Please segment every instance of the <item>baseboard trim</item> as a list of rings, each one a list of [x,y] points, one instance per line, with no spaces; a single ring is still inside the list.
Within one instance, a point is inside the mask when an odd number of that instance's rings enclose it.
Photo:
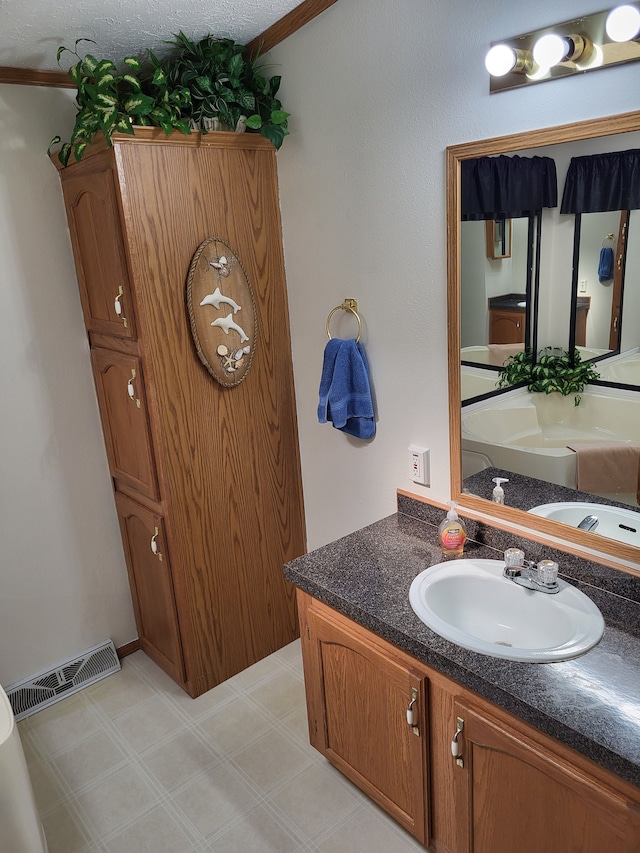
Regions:
[[[125,657],[135,652],[140,650],[141,647],[139,638],[134,640],[121,646],[116,648],[116,652],[119,659],[121,660]]]

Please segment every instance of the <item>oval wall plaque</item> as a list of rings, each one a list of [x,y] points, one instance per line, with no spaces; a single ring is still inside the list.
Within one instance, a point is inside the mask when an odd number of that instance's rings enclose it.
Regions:
[[[220,239],[214,237],[206,240],[199,246],[192,259],[187,279],[187,304],[193,337],[199,358],[215,379],[224,386],[235,386],[245,378],[251,366],[257,340],[257,316],[253,292],[242,263],[230,247]]]

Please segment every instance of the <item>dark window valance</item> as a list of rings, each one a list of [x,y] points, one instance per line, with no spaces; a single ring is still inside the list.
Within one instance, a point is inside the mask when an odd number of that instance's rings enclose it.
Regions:
[[[640,149],[634,149],[572,158],[567,173],[562,202],[561,213],[582,213],[636,209],[640,209]]]
[[[495,157],[484,157],[461,161],[461,217],[463,221],[512,218],[529,216],[543,207],[557,207],[557,181],[555,161],[548,157],[524,157],[517,155],[511,157],[502,155]]]

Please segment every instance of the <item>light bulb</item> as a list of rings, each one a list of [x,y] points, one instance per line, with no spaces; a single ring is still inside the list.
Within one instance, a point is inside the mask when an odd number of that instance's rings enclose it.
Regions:
[[[539,67],[549,68],[556,65],[564,59],[569,52],[571,48],[567,40],[555,34],[547,34],[538,39],[534,45],[533,50],[533,59]]]
[[[503,44],[499,44],[492,47],[488,52],[485,58],[485,66],[490,75],[498,77],[503,76],[510,72],[516,64],[517,58],[515,50]]]
[[[605,26],[608,37],[615,42],[623,42],[635,39],[640,31],[640,11],[634,6],[624,5],[615,8],[610,12],[606,20]]]

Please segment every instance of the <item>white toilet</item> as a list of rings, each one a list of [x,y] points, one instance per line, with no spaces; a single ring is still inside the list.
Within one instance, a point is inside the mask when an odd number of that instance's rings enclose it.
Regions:
[[[8,697],[0,685],[0,850],[4,853],[47,853],[47,844],[37,810],[30,778],[19,734]]]

